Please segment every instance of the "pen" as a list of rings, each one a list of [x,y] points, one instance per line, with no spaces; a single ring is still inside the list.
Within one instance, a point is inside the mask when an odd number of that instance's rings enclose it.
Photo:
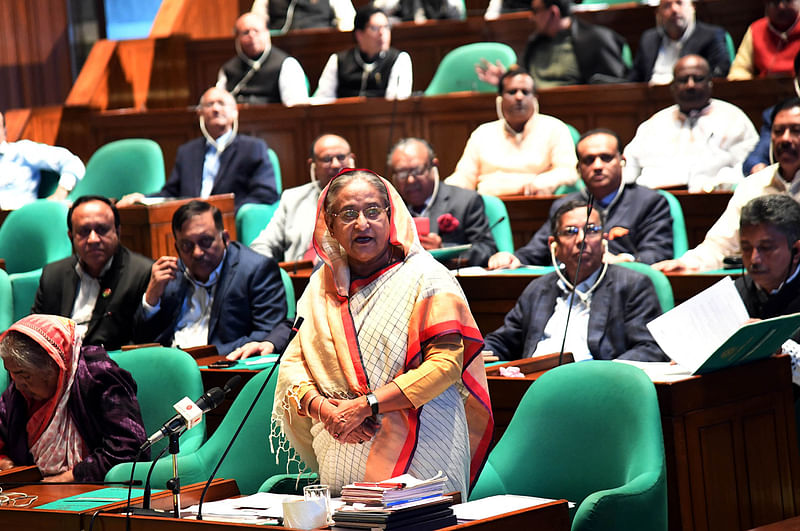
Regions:
[[[355,482],[353,486],[360,487],[370,487],[393,488],[403,488],[407,485],[404,483],[374,482]]]

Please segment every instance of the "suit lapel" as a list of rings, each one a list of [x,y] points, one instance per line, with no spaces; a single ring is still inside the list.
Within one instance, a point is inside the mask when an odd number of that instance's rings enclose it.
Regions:
[[[239,258],[238,249],[233,245],[229,244],[227,250],[219,280],[215,289],[209,319],[208,342],[210,344],[219,320],[222,302],[225,298],[234,278],[238,264]]]
[[[220,154],[219,168],[214,180],[214,184],[211,194],[220,193],[217,189],[217,186],[222,182],[222,178],[227,172],[230,164],[238,147],[238,137],[235,137],[231,144]]]
[[[96,301],[89,326],[87,330],[86,337],[90,336],[101,323],[106,313],[107,308],[113,295],[111,291],[113,286],[118,286],[118,279],[124,274],[125,264],[123,260],[122,254],[118,252],[113,259],[114,260],[109,270],[100,278],[100,293]]]
[[[609,271],[607,271],[605,278],[602,279],[600,284],[592,294],[591,307],[589,318],[587,341],[590,351],[593,355],[600,354],[600,345],[606,329],[606,324],[609,317],[609,311],[611,303],[611,287],[608,282]],[[618,318],[624,318],[621,314]]]
[[[75,269],[77,262],[77,258],[74,254],[69,272],[62,278],[62,293],[60,315],[71,316],[77,293],[79,277]]]

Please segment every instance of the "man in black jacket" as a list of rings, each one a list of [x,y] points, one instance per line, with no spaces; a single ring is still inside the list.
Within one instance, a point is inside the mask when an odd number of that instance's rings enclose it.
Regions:
[[[67,225],[74,252],[73,256],[45,265],[31,313],[53,314],[69,317],[76,321],[85,345],[98,345],[110,350],[115,350],[131,341],[133,316],[140,303],[149,281],[152,260],[124,248],[119,242],[120,220],[118,211],[107,198],[100,196],[84,196],[77,199],[68,212]]]
[[[650,82],[654,84],[667,84],[672,81],[674,65],[679,58],[688,55],[699,55],[708,61],[712,77],[725,77],[730,67],[731,59],[727,47],[725,30],[721,27],[704,23],[695,20],[695,12],[692,0],[661,0],[656,12],[657,26],[645,31],[642,35],[630,79],[639,82]]]

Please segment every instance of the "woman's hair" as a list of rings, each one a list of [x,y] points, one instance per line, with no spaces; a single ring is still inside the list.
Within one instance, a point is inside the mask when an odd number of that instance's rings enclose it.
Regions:
[[[36,373],[44,373],[42,376],[57,372],[59,368],[55,362],[41,346],[32,338],[16,330],[10,330],[0,341],[0,359],[5,360],[9,360],[22,367]]]
[[[385,185],[378,175],[368,171],[360,170],[346,170],[335,177],[329,185],[327,194],[325,198],[324,209],[326,213],[331,213],[330,208],[337,198],[342,189],[352,182],[359,180],[364,181],[371,185],[380,195],[386,208],[390,205],[389,195]]]

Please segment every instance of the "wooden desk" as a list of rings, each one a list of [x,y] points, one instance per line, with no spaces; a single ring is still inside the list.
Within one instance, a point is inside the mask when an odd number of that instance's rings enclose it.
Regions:
[[[171,225],[172,217],[176,209],[192,199],[167,200],[156,205],[144,205],[138,204],[125,207],[119,209],[121,225],[121,243],[131,250],[150,257],[155,260],[164,255],[176,256],[175,243]],[[224,226],[230,235],[232,239],[236,239],[236,233],[234,213],[234,194],[223,194],[209,197],[206,201],[219,208],[222,213]]]
[[[97,485],[65,485],[41,483],[10,489],[16,492],[22,492],[40,497],[30,507],[20,508],[0,506],[0,528],[10,531],[41,531],[46,530],[79,531],[87,529],[92,514],[97,510],[110,511],[121,511],[126,505],[125,501],[111,503],[92,509],[80,511],[45,510],[38,507],[64,498],[105,488]],[[208,501],[232,497],[239,494],[235,481],[218,479],[211,483],[207,496]],[[205,483],[199,483],[181,487],[181,505],[185,507],[197,503]],[[151,506],[156,509],[167,510],[173,509],[172,493],[164,491],[153,495]],[[141,506],[141,497],[135,497],[131,500],[134,507]],[[124,527],[125,519],[122,515],[121,520]],[[102,529],[95,526],[94,529]]]
[[[800,514],[800,455],[798,451],[790,373],[789,356],[779,356],[705,375],[670,383],[656,383],[664,437],[668,484],[669,526],[671,530],[737,530],[784,519]],[[507,378],[494,381],[490,391],[493,404],[518,403],[532,380]],[[495,416],[495,430],[505,430],[508,414]]]

